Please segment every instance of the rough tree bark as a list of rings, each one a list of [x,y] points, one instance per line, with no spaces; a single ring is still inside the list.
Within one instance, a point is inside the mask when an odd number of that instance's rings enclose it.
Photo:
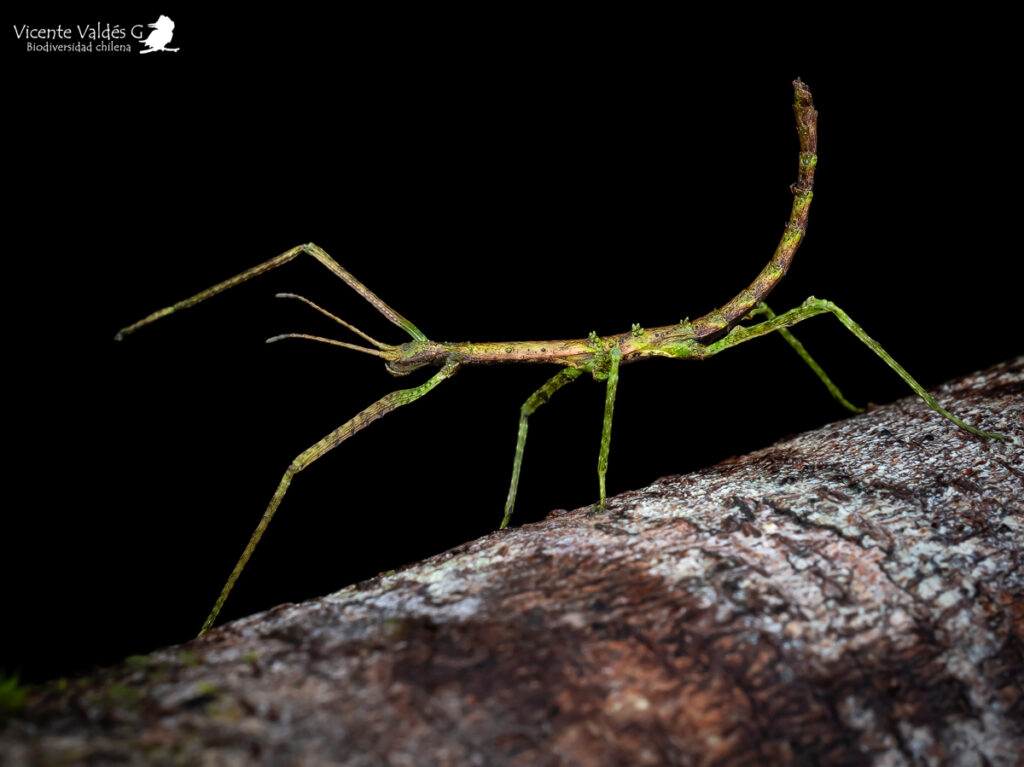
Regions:
[[[1021,764],[1024,743],[1024,357],[941,387],[936,396],[967,420],[1013,437],[1009,445],[972,437],[910,398],[686,476],[672,476],[610,500],[608,511],[555,511],[542,522],[497,532],[424,561],[304,604],[288,605],[218,628],[198,640],[111,668],[88,682],[34,693],[28,709],[0,735],[0,754],[10,763],[481,765]]]

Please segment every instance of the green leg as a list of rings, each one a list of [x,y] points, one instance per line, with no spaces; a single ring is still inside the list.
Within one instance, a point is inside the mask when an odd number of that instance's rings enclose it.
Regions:
[[[223,588],[213,608],[205,621],[199,634],[204,634],[214,623],[228,596],[279,506],[294,476],[320,457],[374,421],[395,409],[422,397],[442,381],[454,374],[459,363],[448,361],[437,374],[420,386],[390,393],[368,407],[337,429],[296,457],[284,474],[270,503]]]
[[[832,395],[839,403],[852,412],[858,413],[864,412],[865,408],[858,407],[849,402],[820,366],[810,355],[800,341],[786,328],[779,328],[778,332],[815,373],[824,384]],[[777,316],[763,301],[746,316],[753,317],[763,313],[769,321]]]
[[[955,424],[969,432],[980,436],[1005,440],[1005,436],[980,430],[966,423],[946,410],[915,380],[889,354],[840,308],[830,301],[810,297],[801,306],[774,317],[766,321],[750,327],[734,327],[728,335],[706,347],[706,356],[711,356],[748,340],[776,331],[780,331],[811,317],[828,312],[834,314],[840,322],[881,358],[888,365],[933,409]]]
[[[606,488],[605,479],[607,470],[613,412],[618,380],[619,362],[622,355],[618,347],[612,349],[609,356],[610,366],[607,381],[607,388],[601,444],[598,465],[600,504],[599,508],[603,510],[605,506],[606,494]]]
[[[161,318],[190,307],[253,278],[285,264],[303,254],[307,254],[311,256],[350,286],[391,322],[404,330],[415,340],[426,340],[426,338],[414,325],[392,309],[336,262],[324,251],[312,242],[292,248],[276,257],[245,271],[177,303],[153,313],[141,320],[120,330],[114,338],[119,341],[139,329]]]
[[[527,399],[521,407],[518,433],[512,477],[503,519],[499,529],[504,529],[508,524],[513,511],[519,479],[528,426],[528,418],[542,405],[546,403],[555,392],[581,375],[583,371],[572,368],[565,368],[550,379]]]

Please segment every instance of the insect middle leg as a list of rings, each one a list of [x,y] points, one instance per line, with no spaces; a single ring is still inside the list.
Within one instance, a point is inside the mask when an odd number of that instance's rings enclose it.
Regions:
[[[204,634],[214,623],[228,596],[277,510],[294,476],[329,451],[374,421],[401,406],[410,403],[423,396],[444,380],[454,374],[458,366],[458,362],[448,361],[437,374],[420,386],[392,392],[374,403],[296,457],[285,472],[274,495],[216,601],[199,634]]]
[[[521,407],[519,425],[512,477],[502,522],[499,529],[504,529],[508,524],[513,511],[516,496],[528,427],[528,419],[539,407],[547,402],[554,393],[580,376],[583,371],[573,368],[565,368],[550,379],[527,399]]]
[[[965,422],[945,409],[901,366],[873,339],[841,309],[831,301],[810,297],[800,306],[756,325],[748,327],[736,326],[724,337],[706,346],[705,356],[711,356],[740,343],[789,327],[819,314],[832,313],[848,329],[877,355],[905,381],[931,408],[961,428],[978,436],[1006,440],[1004,435],[983,431]]]
[[[606,494],[605,483],[605,476],[607,471],[614,403],[617,389],[619,365],[621,356],[619,348],[613,348],[610,353],[609,358],[610,363],[607,381],[606,398],[601,444],[598,463],[599,489],[600,500],[598,505],[602,511],[605,507]]]

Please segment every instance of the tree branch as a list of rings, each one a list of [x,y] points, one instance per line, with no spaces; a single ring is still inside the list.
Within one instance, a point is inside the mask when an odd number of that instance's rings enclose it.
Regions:
[[[496,532],[425,561],[299,605],[285,605],[211,631],[204,638],[127,661],[88,680],[32,692],[27,709],[0,734],[0,754],[16,764],[123,759],[135,763],[569,765],[762,764],[1015,764],[1024,748],[1024,357],[940,387],[937,397],[970,420],[1011,436],[1007,445],[959,431],[912,397],[691,474],[669,477],[608,500],[608,510],[555,511],[540,523]]]

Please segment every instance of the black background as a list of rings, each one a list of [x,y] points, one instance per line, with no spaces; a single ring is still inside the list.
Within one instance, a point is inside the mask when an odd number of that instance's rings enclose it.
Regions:
[[[521,340],[606,334],[698,316],[744,288],[771,256],[789,213],[797,150],[790,81],[798,75],[811,86],[821,115],[818,183],[806,243],[770,303],[781,312],[813,294],[837,301],[928,387],[1019,353],[1018,129],[1007,115],[1019,93],[993,24],[841,40],[841,32],[762,31],[760,47],[739,40],[733,29],[664,18],[439,15],[391,11],[374,18],[193,13],[174,7],[112,14],[24,12],[16,24],[146,23],[162,12],[174,17],[176,54],[25,54],[23,42],[8,39],[7,244],[4,299],[7,447],[3,544],[4,623],[0,667],[37,681],[194,636],[291,458],[387,391],[426,380],[425,372],[397,381],[373,358],[309,342],[262,343],[270,335],[297,330],[356,340],[300,304],[273,299],[278,290],[301,293],[385,341],[403,342],[402,334],[311,259],[301,260],[115,344],[116,329],[304,241],[315,241],[434,340]],[[502,517],[520,403],[554,371],[528,366],[466,369],[424,399],[385,418],[300,474],[224,612],[221,621],[325,593],[493,531]],[[781,339],[767,338],[701,364],[655,361],[623,369],[608,479],[611,494],[704,466],[846,416]],[[584,378],[532,420],[515,524],[594,502],[604,387]],[[903,383],[830,317],[800,326],[798,335],[854,401],[888,402],[908,393]]]

